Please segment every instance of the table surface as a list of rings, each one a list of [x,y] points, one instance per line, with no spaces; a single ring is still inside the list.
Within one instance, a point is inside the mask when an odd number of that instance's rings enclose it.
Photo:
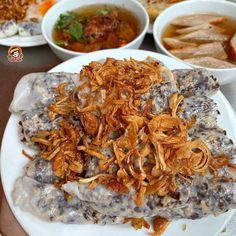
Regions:
[[[17,83],[23,75],[34,72],[45,72],[57,65],[62,61],[56,57],[47,45],[42,46],[31,48],[23,48],[23,53],[24,55],[23,62],[19,63],[12,63],[8,62],[7,55],[7,47],[0,46],[0,144],[1,142],[3,133],[8,119],[10,115],[8,108],[12,98],[15,87]],[[236,74],[235,76],[235,82],[221,87],[221,90],[226,97],[229,101],[236,112]],[[143,49],[152,51],[156,51],[152,35],[147,35],[141,47]],[[221,235],[228,236],[234,235],[232,227],[227,227],[226,231]],[[236,223],[235,219],[229,224],[231,225]],[[0,187],[0,201],[2,193]]]

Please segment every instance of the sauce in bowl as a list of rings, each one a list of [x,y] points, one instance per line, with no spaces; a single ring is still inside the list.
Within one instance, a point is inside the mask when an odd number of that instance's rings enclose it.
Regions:
[[[54,42],[58,45],[66,49],[78,52],[90,52],[104,49],[117,48],[124,46],[136,38],[140,31],[140,25],[137,17],[127,10],[122,8],[111,5],[100,5],[91,5],[61,14],[54,28],[53,35]]]

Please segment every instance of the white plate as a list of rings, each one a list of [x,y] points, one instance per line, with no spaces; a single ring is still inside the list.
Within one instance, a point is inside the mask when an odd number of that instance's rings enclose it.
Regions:
[[[0,40],[0,45],[6,46],[10,46],[15,45],[21,47],[30,47],[43,45],[48,43],[46,41],[43,36],[44,35],[40,35],[28,37],[20,37],[19,35],[15,35],[15,36],[7,38],[1,39]]]
[[[9,204],[15,216],[27,233],[32,236],[63,236],[67,235],[74,236],[90,236],[94,235],[99,236],[110,236],[111,234],[115,236],[128,236],[147,235],[147,231],[144,230],[136,231],[131,227],[126,225],[120,226],[77,225],[71,225],[60,223],[50,223],[43,221],[36,217],[28,213],[21,210],[13,205],[11,194],[16,178],[22,175],[24,165],[28,162],[27,158],[23,157],[22,152],[23,147],[27,151],[29,150],[20,143],[17,133],[17,129],[19,118],[15,115],[11,115],[4,133],[1,156],[1,171],[3,187]],[[187,65],[163,55],[152,52],[137,50],[107,50],[92,53],[79,57],[74,58],[63,63],[51,70],[51,72],[61,71],[72,72],[79,72],[83,66],[94,60],[96,61],[108,57],[113,57],[117,59],[120,59],[132,57],[139,60],[143,60],[148,56],[154,57],[164,62],[168,68],[174,69],[189,68]],[[212,216],[199,220],[192,221],[190,220],[183,220],[172,222],[163,236],[216,236],[223,228],[231,217],[234,211],[232,211],[216,217]],[[228,133],[229,137],[236,141],[236,126],[234,125],[236,120],[233,110],[228,102],[221,92],[218,92],[213,98],[217,103],[221,114],[219,117],[219,123]],[[184,223],[188,226],[184,233],[181,228]]]

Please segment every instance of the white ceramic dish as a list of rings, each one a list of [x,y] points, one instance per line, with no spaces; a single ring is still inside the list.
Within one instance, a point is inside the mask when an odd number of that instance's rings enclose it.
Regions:
[[[46,40],[54,53],[62,60],[66,60],[79,55],[83,55],[87,53],[76,52],[62,48],[54,43],[52,36],[53,29],[58,19],[60,14],[82,7],[89,5],[96,4],[110,4],[118,6],[126,9],[133,13],[138,19],[141,27],[141,31],[139,35],[132,41],[126,45],[122,47],[117,49],[118,50],[122,48],[138,49],[140,46],[143,40],[149,25],[149,18],[147,13],[144,7],[138,1],[134,0],[115,0],[117,1],[109,0],[85,0],[87,1],[80,0],[74,1],[76,0],[64,0],[52,7],[46,14],[43,20],[42,25],[42,32]]]
[[[17,127],[19,119],[16,115],[11,115],[6,128],[5,131],[2,143],[1,160],[1,174],[3,187],[9,204],[15,216],[27,233],[31,236],[48,236],[50,235],[63,236],[67,235],[74,236],[78,235],[83,236],[89,236],[93,235],[100,236],[110,236],[111,234],[115,236],[127,236],[125,235],[134,236],[140,235],[147,236],[147,231],[143,230],[139,231],[135,231],[132,227],[125,225],[119,226],[76,225],[69,225],[61,223],[50,223],[43,221],[36,217],[28,213],[21,210],[13,205],[11,194],[16,178],[23,174],[23,168],[28,161],[28,159],[22,156],[22,148],[29,152],[29,149],[20,143],[17,133]],[[51,70],[51,72],[65,71],[68,72],[79,72],[82,68],[82,66],[87,64],[92,61],[96,61],[108,57],[113,57],[117,59],[120,59],[132,57],[139,60],[143,60],[148,56],[152,56],[164,62],[168,68],[174,69],[189,68],[186,64],[157,53],[139,50],[107,50],[87,54],[81,57],[76,57],[61,64]],[[216,236],[224,227],[232,215],[234,210],[216,217],[212,216],[193,221],[189,220],[183,220],[172,222],[163,236]],[[219,117],[219,123],[221,127],[227,130],[229,137],[236,141],[236,128],[235,123],[236,119],[233,110],[228,102],[221,92],[218,93],[212,97],[218,105],[221,114]],[[183,223],[187,225],[187,230],[183,232],[182,227]]]
[[[21,37],[17,35],[8,38],[0,39],[0,45],[7,46],[18,45],[16,46],[23,47],[31,47],[43,45],[48,43],[46,41],[43,36],[44,35],[40,35],[28,37]]]
[[[235,19],[236,19],[236,4],[231,2],[226,1],[212,0],[192,0],[194,1],[189,1],[178,3],[170,7],[161,13],[154,23],[153,32],[156,47],[158,52],[161,52],[167,55],[183,62],[193,67],[200,67],[195,65],[187,63],[176,57],[172,54],[163,46],[161,38],[164,29],[175,19],[180,16],[181,16],[193,13],[214,13],[218,14]],[[207,68],[212,71],[219,80],[220,84],[226,84],[231,82],[236,81],[236,66],[235,68],[221,69]]]

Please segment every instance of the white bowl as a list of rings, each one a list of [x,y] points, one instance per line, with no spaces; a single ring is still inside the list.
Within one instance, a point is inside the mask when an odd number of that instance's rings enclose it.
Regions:
[[[214,13],[231,18],[236,19],[236,4],[231,2],[223,1],[209,0],[207,1],[203,0],[193,1],[189,1],[178,3],[170,7],[162,12],[159,16],[154,23],[153,32],[156,47],[158,51],[163,53],[171,57],[181,61],[195,68],[199,68],[199,66],[184,62],[184,61],[176,57],[172,54],[163,46],[161,37],[162,37],[163,32],[168,25],[175,19],[180,16],[195,13]],[[206,68],[211,71],[212,71],[217,78],[219,78],[219,82],[222,84],[226,84],[231,82],[236,81],[236,67],[234,68],[222,69]]]
[[[46,14],[43,19],[42,24],[42,33],[52,50],[60,59],[65,60],[69,59],[76,56],[86,54],[65,49],[55,44],[52,35],[53,29],[58,19],[60,14],[65,13],[76,9],[82,7],[95,4],[109,4],[124,8],[128,10],[134,14],[137,18],[140,23],[140,32],[138,36],[132,41],[126,45],[117,49],[118,50],[121,48],[137,49],[139,48],[143,40],[149,25],[149,18],[147,13],[144,7],[138,1],[134,0],[115,0],[117,1],[109,0],[63,0],[53,6]]]

